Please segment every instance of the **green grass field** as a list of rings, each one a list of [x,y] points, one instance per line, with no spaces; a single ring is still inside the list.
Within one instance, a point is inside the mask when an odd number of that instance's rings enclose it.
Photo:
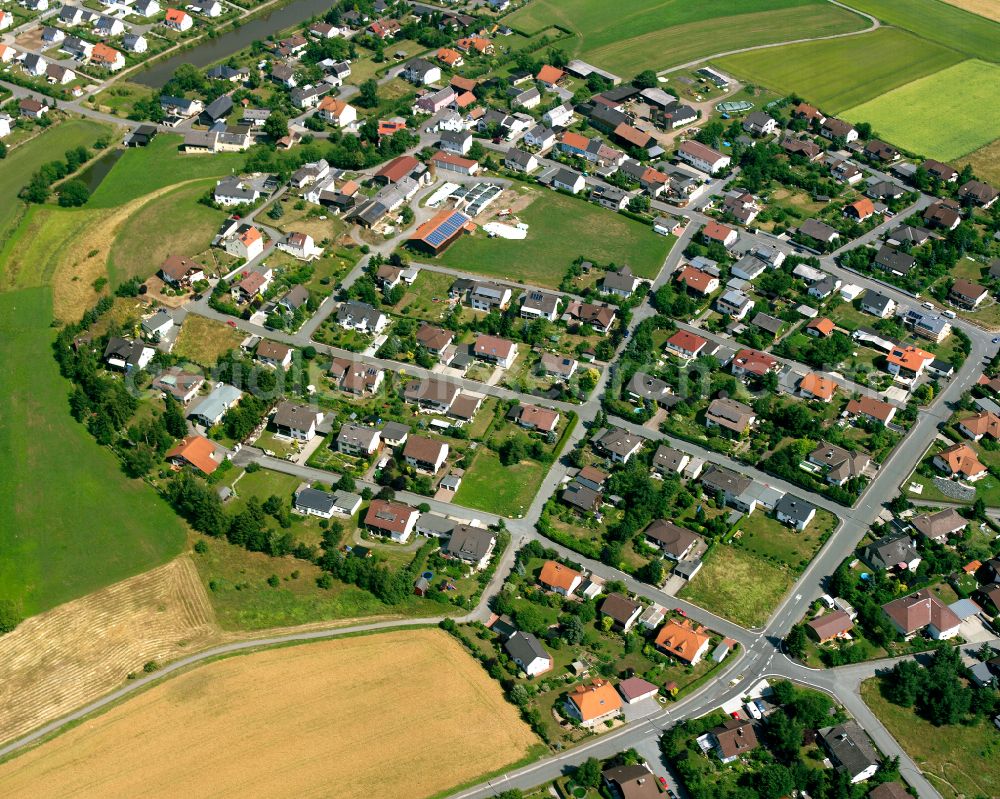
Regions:
[[[520,517],[527,511],[544,477],[544,468],[535,461],[526,461],[514,466],[503,466],[495,452],[481,447],[463,478],[455,499],[456,504],[475,508],[509,517]]]
[[[520,241],[489,238],[481,231],[459,240],[440,257],[440,263],[470,272],[515,280],[543,287],[556,288],[573,260],[580,255],[596,263],[628,264],[637,275],[651,279],[658,273],[675,239],[654,234],[649,226],[584,201],[553,192],[538,191],[535,200],[518,215],[529,227],[527,238]]]
[[[805,29],[818,36],[863,29],[867,24],[863,18],[830,4],[811,0],[754,0],[739,4],[724,0],[704,0],[695,4],[684,0],[634,0],[609,17],[606,4],[596,0],[534,0],[504,20],[514,28],[528,35],[533,35],[552,25],[558,25],[575,33],[575,38],[562,40],[556,45],[627,78],[647,68],[661,69],[731,49],[798,38]]]
[[[849,121],[869,121],[882,138],[913,152],[946,161],[968,154],[992,141],[998,132],[994,116],[983,109],[995,109],[1000,103],[1000,65],[974,60],[967,60],[944,70],[914,81],[843,113]]]
[[[926,39],[946,46],[972,57],[997,62],[1000,58],[1000,25],[983,17],[936,0],[844,0],[845,4],[873,15],[890,24],[913,32]]]
[[[0,290],[5,291],[48,285],[62,256],[69,251],[77,237],[93,220],[92,213],[81,209],[65,209],[52,206],[30,206],[19,224],[11,233],[0,250]]]
[[[783,570],[741,549],[726,545],[718,545],[708,555],[701,570],[680,592],[678,596],[739,624],[750,627],[763,625],[792,583],[791,577]]]
[[[0,433],[0,450],[5,464],[0,483],[0,597],[20,600],[28,616],[161,564],[180,553],[185,540],[185,528],[170,508],[145,483],[125,479],[113,454],[97,445],[84,427],[70,418],[67,401],[70,384],[60,376],[50,348],[55,334],[48,325],[52,317],[50,293],[45,287],[0,294],[0,361],[4,364],[5,378],[0,384],[0,404],[4,409]]]
[[[1000,796],[1000,732],[988,721],[980,720],[970,725],[963,724],[937,727],[919,717],[912,710],[892,704],[881,696],[877,679],[870,679],[861,684],[861,695],[865,702],[945,799],[979,796]]]
[[[168,255],[175,254],[190,257],[207,250],[226,213],[198,202],[199,197],[214,186],[214,180],[208,179],[186,185],[157,197],[145,205],[124,224],[112,247],[109,262],[109,277],[114,286],[135,275],[143,279],[153,274]],[[150,236],[149,231],[155,229],[158,235]]]
[[[716,65],[737,77],[787,94],[795,92],[828,113],[840,113],[906,84],[958,63],[963,58],[958,52],[897,29],[881,28],[873,33],[840,39],[793,45],[731,56],[717,60]]]
[[[16,197],[34,172],[44,163],[61,158],[66,150],[82,145],[91,147],[98,138],[111,132],[110,126],[89,120],[66,120],[51,127],[28,142],[11,151],[0,169],[0,242],[6,238],[15,219],[24,206]]]
[[[786,565],[796,574],[801,572],[819,549],[839,521],[828,511],[819,510],[813,522],[802,532],[797,532],[762,512],[756,512],[740,522],[741,535],[733,544],[749,553],[765,560],[777,561]]]
[[[181,136],[173,134],[160,134],[148,147],[129,149],[114,166],[92,195],[86,207],[99,208],[118,206],[164,187],[199,178],[220,177],[240,170],[246,158],[240,153],[220,153],[212,155],[192,155],[181,153],[177,149],[182,140]]]

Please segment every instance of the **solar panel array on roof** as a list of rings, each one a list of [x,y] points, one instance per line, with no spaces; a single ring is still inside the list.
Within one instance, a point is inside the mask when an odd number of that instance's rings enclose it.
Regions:
[[[425,237],[426,242],[435,247],[439,246],[445,241],[455,234],[465,223],[468,218],[463,214],[457,211],[453,213]]]

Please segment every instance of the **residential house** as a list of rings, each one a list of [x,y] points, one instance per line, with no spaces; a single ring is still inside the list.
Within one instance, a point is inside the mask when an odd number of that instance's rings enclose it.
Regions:
[[[743,130],[755,136],[763,136],[772,134],[778,131],[779,126],[777,121],[767,113],[760,111],[754,111],[747,115],[744,119],[742,123]]]
[[[549,90],[553,90],[564,77],[565,74],[563,70],[550,65],[543,65],[540,69],[536,76],[536,80]]]
[[[595,444],[610,457],[613,462],[626,464],[631,457],[640,451],[644,443],[643,439],[619,428],[612,428],[596,439]]]
[[[518,347],[516,343],[509,340],[489,335],[481,334],[477,336],[473,348],[473,353],[476,358],[495,364],[503,368],[509,368],[517,358],[518,352]]]
[[[950,302],[968,310],[973,310],[989,297],[989,292],[985,287],[964,279],[956,279],[949,291],[948,298]]]
[[[934,358],[933,354],[911,345],[905,347],[897,346],[893,347],[886,356],[887,362],[887,371],[902,382],[910,383],[920,377],[924,369]]]
[[[710,219],[701,230],[701,236],[709,242],[715,242],[721,244],[728,249],[730,248],[737,242],[739,235],[736,229],[727,226]]]
[[[504,166],[511,170],[528,174],[539,168],[539,163],[537,159],[533,154],[518,148],[512,147],[506,152],[504,160]]]
[[[570,693],[563,707],[570,715],[579,721],[581,726],[587,729],[592,729],[598,725],[611,720],[621,715],[622,704],[619,695],[609,682],[599,679],[594,681],[589,686],[577,685]]]
[[[1000,439],[1000,417],[990,411],[983,411],[978,414],[961,420],[957,425],[960,432],[968,438],[978,442],[985,437],[995,440]]]
[[[891,421],[896,411],[894,406],[886,402],[867,396],[863,396],[858,399],[851,399],[845,409],[845,413],[849,418],[860,417],[872,423],[888,425]]]
[[[518,425],[529,430],[551,433],[555,431],[560,419],[560,414],[553,410],[534,405],[527,404],[514,406],[509,415]]]
[[[862,557],[873,568],[885,571],[892,569],[906,570],[913,572],[919,564],[921,558],[912,539],[904,533],[895,533],[876,540],[864,548]]]
[[[547,560],[542,566],[538,580],[540,585],[546,590],[565,596],[572,596],[583,580],[583,576],[579,572],[553,560]]]
[[[415,58],[407,64],[402,73],[403,78],[419,86],[437,83],[441,80],[441,72],[440,67],[425,59],[421,58]]]
[[[756,378],[761,378],[769,372],[777,372],[779,368],[779,363],[772,355],[753,349],[745,348],[738,351],[733,357],[731,364],[731,371],[733,375],[743,379]]]
[[[829,244],[838,239],[840,234],[837,230],[825,223],[814,219],[808,219],[799,226],[798,231],[801,235],[805,236],[825,245]]]
[[[922,167],[928,174],[932,178],[948,183],[956,182],[958,178],[958,172],[952,167],[939,161],[932,159],[928,159],[923,162]]]
[[[418,344],[426,349],[430,354],[440,357],[446,348],[450,346],[454,339],[454,334],[452,331],[430,325],[425,323],[419,328],[415,337]]]
[[[169,394],[180,403],[186,405],[195,397],[205,381],[204,377],[198,374],[184,371],[180,366],[173,366],[158,375],[151,384],[151,388],[161,391],[164,395]]]
[[[418,471],[432,475],[437,473],[446,462],[450,450],[447,443],[426,437],[413,435],[408,437],[402,455],[407,464]]]
[[[605,335],[609,333],[617,318],[614,308],[606,304],[593,304],[573,300],[568,304],[562,318],[567,321],[577,322],[582,325],[588,325],[595,331]]]
[[[324,414],[309,406],[283,401],[277,407],[272,419],[278,435],[298,441],[311,441],[316,435],[317,427],[323,420]]]
[[[820,124],[820,135],[829,139],[843,138],[848,143],[855,141],[860,137],[857,131],[850,123],[833,117],[828,117]]]
[[[212,474],[225,459],[224,452],[214,443],[208,439],[198,434],[191,434],[185,437],[165,454],[165,459],[176,467],[191,466],[207,476]]]
[[[754,196],[748,192],[733,190],[725,195],[722,202],[721,209],[724,213],[732,217],[741,224],[748,225],[758,216],[760,208]]]
[[[554,188],[563,190],[575,195],[581,192],[584,188],[586,184],[583,175],[571,169],[564,167],[560,167],[551,175],[551,184]]]
[[[878,756],[867,735],[855,721],[851,720],[842,724],[817,730],[818,736],[827,751],[830,759],[836,770],[847,775],[851,783],[863,782],[875,775],[880,763]]]
[[[733,289],[726,292],[716,300],[716,310],[723,315],[729,316],[738,321],[743,320],[746,316],[755,306],[755,301],[741,291]]]
[[[821,338],[829,337],[835,331],[835,324],[829,319],[825,317],[818,317],[809,321],[805,328],[805,333],[814,337]]]
[[[869,467],[871,462],[870,456],[863,452],[853,452],[833,444],[821,440],[818,445],[808,456],[808,462],[824,470],[823,478],[828,484],[843,486],[851,480],[861,477]]]
[[[603,616],[612,618],[614,627],[623,632],[628,632],[636,623],[643,609],[641,604],[619,593],[609,593],[600,606],[600,612]]]
[[[854,626],[851,617],[844,611],[839,608],[809,621],[806,626],[807,630],[816,641],[821,644],[836,640],[847,638]]]
[[[342,100],[328,95],[319,102],[317,112],[319,117],[339,128],[349,127],[357,121],[357,112],[354,107]]]
[[[731,162],[731,158],[695,140],[685,140],[679,147],[677,153],[679,158],[700,170],[709,174],[713,174],[729,166]]]
[[[926,538],[942,544],[946,543],[949,536],[963,534],[969,522],[952,507],[935,513],[925,513],[914,515],[908,520],[911,527]]]
[[[181,10],[173,8],[167,8],[163,24],[168,28],[181,32],[189,30],[193,25],[193,18],[188,14]]]
[[[534,635],[517,630],[504,644],[504,647],[510,657],[528,677],[533,677],[551,670],[553,666],[553,659]]]
[[[682,358],[689,360],[699,357],[708,345],[708,341],[702,337],[684,330],[679,330],[666,340],[666,349]]]
[[[958,634],[961,620],[952,610],[929,591],[923,590],[892,601],[882,607],[883,611],[900,633],[908,639],[921,631],[925,631],[935,640],[945,640]]]
[[[880,247],[873,262],[874,267],[898,276],[904,276],[912,269],[916,262],[912,256],[886,244]],[[878,297],[883,296],[875,292],[870,291],[865,294],[874,294]]]
[[[255,357],[258,361],[266,365],[278,368],[286,368],[291,364],[293,349],[285,344],[265,339],[258,344]]]
[[[895,301],[889,297],[878,292],[870,289],[865,292],[860,302],[860,309],[879,318],[884,319],[890,318],[894,314],[896,305]]]
[[[546,352],[541,354],[539,362],[539,366],[544,373],[548,376],[557,378],[564,381],[571,379],[575,373],[579,363],[574,359],[564,356]]]
[[[863,151],[869,159],[890,163],[900,158],[898,150],[885,142],[875,139],[871,139],[866,145]]]
[[[635,292],[641,282],[632,272],[632,270],[626,265],[615,271],[610,271],[605,274],[602,280],[602,293],[609,294],[623,298],[628,298]]]
[[[688,619],[682,621],[670,620],[659,631],[654,642],[656,647],[664,653],[692,666],[700,662],[709,649],[710,636],[705,630]]]
[[[365,515],[364,525],[373,534],[389,538],[398,543],[405,543],[409,540],[419,515],[419,511],[402,503],[379,499],[373,499]]]
[[[384,371],[377,367],[368,365],[362,362],[339,358],[334,358],[329,369],[329,374],[332,381],[342,390],[357,396],[376,393],[384,381]]]
[[[657,779],[643,764],[615,766],[602,772],[603,781],[613,795],[622,799],[659,799],[661,791],[657,784]],[[655,695],[658,688],[639,678],[631,678],[619,684],[618,689],[630,704],[642,698]],[[646,686],[651,686],[653,692],[649,695],[649,689],[644,687],[637,689],[642,693],[638,696],[632,695],[625,686],[631,682],[642,683]]]
[[[752,722],[745,719],[729,718],[721,725],[712,729],[709,733],[709,739],[718,756],[722,763],[727,764],[735,761],[747,753],[757,748],[759,744]]]
[[[208,428],[219,423],[227,410],[236,405],[242,397],[242,392],[230,385],[220,383],[215,386],[209,394],[189,410],[188,417]]]
[[[844,215],[853,220],[860,223],[865,221],[872,217],[875,213],[875,207],[870,198],[863,197],[844,207]]]
[[[260,270],[255,270],[245,274],[241,281],[232,289],[231,295],[237,302],[244,303],[251,302],[268,290],[274,274],[270,268],[265,268]]]
[[[817,511],[816,507],[802,499],[791,494],[785,494],[774,506],[775,518],[780,522],[788,525],[799,531],[804,531],[815,516]]]
[[[460,524],[453,527],[446,547],[441,550],[445,557],[459,560],[471,566],[477,571],[483,571],[487,566],[496,546],[497,536],[489,530],[464,524]]]
[[[431,377],[408,383],[404,390],[404,399],[408,402],[417,404],[421,410],[438,413],[447,413],[451,408],[460,391],[458,386],[437,377]]]
[[[542,121],[547,128],[567,128],[573,123],[575,116],[573,105],[567,101],[552,108],[545,112],[542,117]]]
[[[948,199],[939,199],[925,209],[922,218],[930,227],[951,231],[956,229],[961,222],[961,207],[956,201]]]
[[[720,498],[726,504],[730,504],[751,486],[752,480],[744,475],[713,465],[707,472],[703,473],[700,479],[703,488],[706,493]]]
[[[663,445],[659,445],[653,457],[651,465],[654,472],[662,476],[670,474],[680,474],[684,471],[691,459],[689,455],[678,450]]]
[[[360,495],[344,491],[337,491],[332,493],[312,488],[303,483],[297,490],[293,499],[293,510],[304,515],[311,515],[326,519],[330,518],[335,514],[349,517],[356,513],[363,499]]]
[[[590,201],[610,210],[617,211],[623,210],[628,203],[629,199],[628,193],[618,187],[601,184],[592,189],[589,197]]]
[[[650,523],[642,534],[646,543],[661,550],[666,556],[675,561],[683,560],[695,549],[704,543],[704,539],[692,531],[664,519],[657,519]]]
[[[376,334],[381,333],[390,321],[381,311],[366,303],[354,301],[348,301],[341,304],[337,312],[336,320],[341,327],[369,334]]]
[[[117,337],[110,337],[103,353],[103,360],[108,367],[122,371],[128,372],[144,369],[150,362],[157,351],[153,348],[148,346],[142,341]]]
[[[913,330],[915,334],[938,343],[944,340],[951,332],[951,325],[946,318],[940,315],[922,310],[911,308],[903,316],[902,320],[905,325]]]
[[[709,429],[721,427],[740,436],[745,434],[755,422],[756,418],[753,409],[743,403],[727,398],[717,398],[710,403],[705,413],[705,424]]]
[[[259,229],[251,225],[242,225],[237,231],[236,235],[226,240],[224,246],[227,253],[247,262],[251,261],[262,255],[264,248],[264,241],[263,236]]]
[[[534,289],[530,289],[524,293],[522,304],[520,310],[520,317],[530,319],[543,318],[551,322],[557,320],[559,309],[559,296]]]
[[[440,149],[445,152],[463,156],[467,155],[472,145],[473,139],[472,134],[467,131],[456,132],[448,131],[444,131],[441,135],[439,145]]]
[[[969,180],[960,187],[958,191],[958,197],[963,201],[987,209],[993,205],[998,196],[998,191],[987,183],[975,180]]]
[[[157,341],[162,340],[170,331],[174,325],[174,319],[166,309],[161,308],[151,316],[142,321],[141,326],[144,335],[149,339]]]
[[[988,474],[986,467],[982,464],[974,450],[966,444],[962,443],[952,445],[935,454],[932,461],[935,468],[949,476],[971,482],[981,479]]]
[[[164,282],[175,288],[185,288],[196,282],[203,280],[205,276],[202,266],[196,262],[182,256],[170,255],[163,263],[159,271],[159,275]]]

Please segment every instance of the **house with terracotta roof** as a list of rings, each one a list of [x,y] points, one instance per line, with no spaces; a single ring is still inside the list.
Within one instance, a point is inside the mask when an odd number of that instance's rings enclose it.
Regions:
[[[806,399],[817,400],[827,403],[831,401],[837,392],[838,385],[835,381],[816,372],[810,372],[799,381],[798,388],[801,396]]]
[[[853,622],[848,613],[840,609],[836,609],[808,622],[806,626],[807,630],[818,643],[824,643],[834,640],[848,637],[850,632],[853,628]]]
[[[712,220],[706,223],[701,232],[702,237],[708,241],[720,243],[728,249],[734,245],[738,239],[738,234],[737,230]]]
[[[450,48],[440,48],[436,54],[436,58],[447,66],[452,68],[456,68],[461,66],[465,63],[462,54],[455,50]]]
[[[668,350],[681,358],[689,360],[699,357],[708,345],[708,341],[702,337],[685,330],[679,330],[667,340],[665,345]]]
[[[946,640],[958,634],[961,620],[952,610],[929,591],[922,590],[910,595],[896,599],[882,606],[883,611],[901,635],[908,639],[925,630],[933,640]]]
[[[805,119],[810,123],[814,121],[822,125],[826,118],[817,108],[803,102],[801,102],[793,109],[792,113],[795,118]]]
[[[264,239],[260,230],[251,225],[243,225],[236,234],[225,241],[225,249],[227,253],[249,262],[261,255],[264,249]]]
[[[894,346],[886,356],[887,364],[887,371],[901,381],[911,382],[921,376],[924,370],[934,359],[934,355],[920,348],[911,345],[904,347]]]
[[[273,272],[269,267],[262,270],[255,270],[245,274],[241,281],[231,290],[231,296],[238,302],[250,302],[267,291],[273,277]]]
[[[97,66],[102,67],[112,72],[116,72],[125,67],[126,61],[122,53],[115,49],[110,47],[103,43],[95,43],[90,56],[91,63]]]
[[[557,86],[560,81],[564,78],[565,73],[562,69],[549,65],[543,65],[540,69],[536,76],[536,80],[540,83],[547,89],[551,90]]]
[[[935,454],[932,461],[935,468],[949,476],[973,482],[985,477],[988,473],[986,468],[980,461],[974,450],[968,444],[960,443],[948,447]]]
[[[340,128],[348,127],[357,121],[357,112],[355,108],[342,100],[328,95],[321,100],[317,108],[318,115],[324,120]]]
[[[373,534],[388,538],[399,543],[405,543],[410,537],[417,520],[420,514],[419,510],[398,502],[379,499],[373,499],[366,513],[364,521],[365,527]]]
[[[464,52],[470,53],[474,52],[480,55],[493,55],[496,49],[491,41],[484,37],[475,35],[461,38],[456,41],[456,48]]]
[[[212,474],[225,459],[224,454],[212,441],[198,434],[192,434],[183,439],[166,453],[165,459],[177,468],[189,465],[206,475]]]
[[[168,8],[165,13],[164,25],[171,29],[182,32],[189,30],[193,25],[193,18],[185,12],[181,10],[173,8]]]
[[[604,680],[596,679],[589,686],[578,685],[570,692],[564,705],[564,709],[574,718],[580,722],[580,726],[591,729],[605,721],[609,721],[621,715],[622,703],[618,693],[610,683]]]
[[[896,411],[896,407],[886,402],[867,396],[863,396],[858,399],[851,399],[845,409],[845,415],[849,418],[859,417],[870,422],[876,422],[885,425],[890,423]]]
[[[731,371],[733,375],[742,378],[754,377],[759,378],[770,372],[777,372],[779,368],[779,363],[772,355],[753,349],[745,348],[740,350],[735,354],[731,363]]]
[[[542,566],[538,580],[539,584],[545,589],[564,596],[571,596],[583,581],[583,575],[577,571],[556,561],[548,560]]]
[[[696,665],[704,656],[709,648],[710,637],[704,629],[685,618],[680,622],[673,620],[669,621],[662,627],[657,635],[654,643],[659,650],[680,660],[690,665]]]
[[[960,432],[967,437],[975,441],[980,441],[983,437],[988,437],[994,440],[1000,439],[1000,417],[988,410],[959,421],[957,426]]]
[[[812,320],[806,325],[805,332],[809,335],[820,338],[826,338],[834,333],[835,325],[829,318],[823,317],[819,317]]]
[[[503,368],[509,368],[517,358],[518,352],[518,347],[516,343],[509,340],[481,333],[477,338],[473,346],[473,354],[478,359],[493,363]]]
[[[687,265],[677,274],[677,281],[683,284],[687,290],[704,297],[709,295],[718,290],[720,286],[720,281],[718,276],[704,271],[693,266]]]
[[[534,405],[525,404],[516,406],[511,411],[511,416],[518,425],[527,429],[545,432],[554,432],[560,420],[560,414],[553,410]]]
[[[858,222],[864,222],[875,214],[875,208],[873,202],[869,198],[864,197],[848,205],[844,209],[844,215]]]

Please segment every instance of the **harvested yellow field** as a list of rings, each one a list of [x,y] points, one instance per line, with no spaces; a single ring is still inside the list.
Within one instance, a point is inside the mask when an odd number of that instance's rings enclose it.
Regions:
[[[436,629],[407,630],[273,649],[211,663],[157,686],[0,767],[0,794],[5,796],[74,797],[142,796],[147,797],[208,796],[214,797],[279,796],[367,799],[429,796],[501,768],[524,757],[538,740],[502,695],[500,687],[448,634]]]
[[[214,616],[192,561],[183,556],[159,568],[118,583],[25,620],[12,632],[0,638],[0,728],[4,740],[11,740],[80,707],[122,685],[130,671],[142,672],[143,664],[151,660],[164,662],[205,648],[220,637]],[[13,795],[0,787],[0,795]]]
[[[944,2],[962,9],[969,12],[995,21],[1000,22],[1000,4],[995,0],[944,0]]]

